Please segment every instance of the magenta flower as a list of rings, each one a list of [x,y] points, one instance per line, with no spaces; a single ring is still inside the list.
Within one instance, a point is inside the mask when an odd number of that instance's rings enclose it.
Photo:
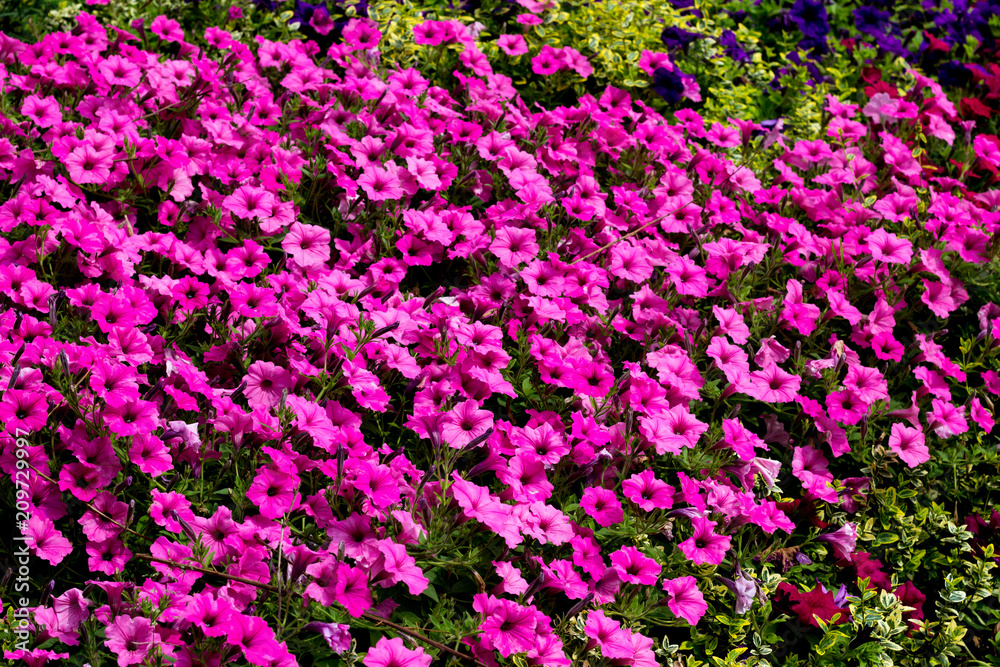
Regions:
[[[239,187],[230,195],[224,198],[222,202],[223,208],[239,218],[264,220],[271,217],[274,213],[275,197],[269,192],[257,186],[244,185]]]
[[[100,542],[89,541],[87,545],[88,565],[91,571],[104,573],[109,576],[122,572],[126,563],[133,555],[121,540],[114,538],[110,538]]]
[[[746,392],[754,398],[770,403],[792,402],[798,394],[801,381],[799,376],[785,372],[774,363],[759,371],[751,371],[750,376],[750,386]]]
[[[588,614],[583,632],[593,641],[588,643],[588,648],[593,644],[599,648],[603,656],[608,659],[629,658],[634,654],[628,631],[623,629],[619,623],[605,616],[604,612],[600,610],[592,610]]]
[[[375,507],[386,508],[399,502],[401,493],[400,487],[390,468],[384,465],[374,464],[369,461],[361,464],[354,483],[355,488],[364,493]]]
[[[182,42],[184,39],[184,33],[178,21],[170,19],[163,15],[159,15],[151,21],[150,30],[161,39],[168,42]]]
[[[716,523],[705,518],[696,516],[691,520],[694,528],[694,535],[680,543],[678,547],[688,559],[697,565],[706,564],[719,565],[722,561],[730,547],[732,538],[727,535],[721,535],[714,532]]]
[[[528,53],[528,47],[525,39],[523,35],[507,34],[499,36],[497,40],[497,46],[505,53],[509,56],[518,56]]]
[[[570,359],[572,369],[562,377],[565,385],[580,395],[599,399],[605,397],[614,385],[615,379],[613,373],[609,372],[606,364],[599,362]]]
[[[132,617],[124,615],[118,615],[106,628],[106,638],[104,643],[112,653],[117,655],[117,660],[119,667],[140,663],[146,659],[155,643],[155,636],[150,619],[143,617]]]
[[[345,607],[350,615],[355,618],[359,617],[372,606],[372,602],[367,573],[360,568],[353,568],[344,563],[338,563],[337,570],[334,597],[337,602]]]
[[[501,266],[509,269],[534,259],[539,250],[534,230],[505,226],[497,230],[495,240],[490,244],[489,249],[497,258]]]
[[[405,546],[390,539],[378,541],[378,550],[382,553],[384,573],[373,579],[383,587],[402,582],[407,588],[411,595],[419,595],[429,587],[429,581],[417,565],[414,558],[408,555]]]
[[[196,517],[193,523],[194,528],[200,532],[200,538],[207,548],[213,552],[213,564],[223,562],[227,556],[236,553],[237,549],[244,544],[238,533],[239,528],[232,519],[232,511],[221,504],[210,518]]]
[[[208,637],[219,637],[226,636],[234,614],[232,606],[228,600],[209,593],[198,593],[190,597],[183,619],[193,623]]]
[[[321,634],[329,647],[336,654],[341,655],[349,649],[351,644],[350,626],[338,623],[327,623],[315,621],[305,625],[303,629],[307,631],[317,632]],[[368,655],[372,655],[370,650],[363,660],[363,664],[367,664]],[[387,638],[381,637],[379,643]]]
[[[995,425],[994,417],[983,405],[978,397],[972,399],[970,411],[971,416],[976,423],[985,433],[989,434]]]
[[[268,667],[281,653],[281,649],[275,638],[273,631],[263,619],[258,616],[250,616],[242,614],[233,614],[228,625],[228,633],[225,640],[230,644],[240,648],[246,660],[252,664],[262,667]]]
[[[61,123],[63,119],[62,114],[57,100],[53,97],[40,97],[36,95],[29,95],[24,100],[21,107],[21,114],[27,117],[31,120],[39,127],[46,128]]]
[[[68,555],[72,552],[72,545],[55,526],[52,521],[38,514],[32,514],[26,525],[25,542],[38,558],[44,559],[52,565],[57,565]]]
[[[984,386],[987,391],[995,395],[1000,395],[1000,375],[995,371],[985,371],[981,373],[981,377],[984,382]]]
[[[745,428],[737,419],[726,419],[722,422],[724,435],[723,443],[734,450],[742,461],[751,461],[756,458],[756,448],[767,449],[767,445],[755,434]]]
[[[657,509],[669,509],[673,504],[674,488],[662,481],[656,478],[652,470],[647,470],[634,474],[629,479],[622,481],[622,489],[625,496],[646,512],[651,512]]]
[[[415,44],[420,45],[436,46],[445,43],[451,43],[455,41],[454,28],[447,21],[428,20],[413,27],[414,39]]]
[[[98,61],[96,70],[103,76],[105,81],[111,85],[119,85],[124,87],[131,88],[138,85],[142,76],[142,72],[137,65],[117,54]]]
[[[300,480],[297,475],[264,467],[259,470],[253,482],[247,491],[246,496],[257,507],[262,515],[270,519],[279,519],[293,509],[298,503],[299,495],[296,491]]]
[[[297,222],[293,222],[281,243],[282,248],[288,253],[299,267],[307,269],[323,266],[331,257],[330,246],[331,236],[329,230],[315,225],[304,225]]]
[[[900,423],[894,423],[891,427],[889,446],[910,468],[914,468],[930,459],[930,453],[925,441],[924,433],[920,430]]]
[[[371,166],[366,168],[357,183],[365,192],[370,200],[374,202],[400,199],[403,195],[403,191],[400,186],[399,178],[394,173],[380,166]]]
[[[466,447],[469,443],[485,433],[493,426],[493,416],[491,412],[480,409],[480,403],[471,399],[460,403],[446,414],[441,429],[441,437],[449,446],[458,449]]]
[[[272,289],[248,283],[241,283],[230,290],[230,301],[234,309],[239,315],[249,318],[259,318],[276,316],[278,310],[276,300]]]
[[[717,306],[713,306],[713,313],[719,324],[719,333],[729,336],[733,342],[743,346],[750,338],[750,331],[743,318],[735,309],[723,309]]]
[[[129,458],[141,471],[153,477],[161,475],[174,467],[169,448],[160,438],[150,434],[140,435],[132,436],[132,444],[129,450]]]
[[[537,612],[532,608],[522,606],[510,600],[500,599],[494,607],[490,610],[480,628],[484,637],[495,650],[505,657],[509,657],[516,653],[524,653],[534,648],[536,636],[536,620]]]
[[[860,400],[869,405],[878,400],[889,400],[886,381],[877,369],[856,365],[850,365],[843,383],[846,388],[854,390]]]
[[[669,594],[667,606],[676,616],[685,620],[691,625],[697,625],[708,609],[708,605],[697,585],[697,580],[691,575],[682,577],[664,580],[663,587]]]
[[[617,496],[613,491],[600,487],[588,487],[584,492],[580,501],[580,507],[602,527],[606,527],[620,523],[623,518],[623,508]]]
[[[89,383],[94,392],[110,406],[115,407],[123,407],[126,403],[139,401],[140,397],[136,371],[131,367],[113,362],[107,359],[98,359],[92,368]]]
[[[567,67],[562,60],[561,53],[557,51],[550,45],[546,44],[542,46],[539,54],[532,58],[532,71],[536,74],[546,76],[554,74]]]
[[[259,244],[249,239],[245,239],[241,245],[231,249],[225,254],[225,272],[232,280],[239,280],[245,278],[253,278],[259,275],[270,263],[270,259]],[[209,293],[206,288],[205,293]]]
[[[389,638],[382,636],[377,644],[368,651],[361,662],[367,667],[429,667],[432,661],[432,656],[428,655],[421,646],[416,649],[409,649],[404,646],[403,641],[399,637]]]
[[[866,241],[873,258],[882,262],[909,265],[912,257],[912,244],[907,239],[901,239],[895,235],[880,228],[868,235]]]
[[[45,427],[48,415],[48,407],[45,395],[37,392],[17,389],[9,389],[4,393],[3,398],[0,402],[0,419],[8,433],[13,434],[21,433],[26,434],[38,431]]]
[[[946,438],[968,431],[968,424],[965,418],[965,406],[956,406],[952,403],[934,398],[932,402],[932,410],[928,419],[930,426],[939,437]]]
[[[857,535],[857,526],[852,523],[847,523],[836,531],[818,536],[816,540],[826,543],[831,544],[837,559],[849,559],[856,547]]]
[[[841,391],[830,394],[826,397],[826,405],[829,416],[840,423],[847,425],[856,425],[868,411],[868,404],[862,401],[855,391],[851,389],[846,389]]]
[[[661,566],[654,560],[644,554],[635,547],[628,546],[621,548],[610,555],[613,567],[623,582],[645,585],[651,585],[655,583],[661,571]]]
[[[159,416],[155,402],[138,400],[118,406],[110,406],[103,411],[102,416],[107,427],[118,436],[132,436],[149,434],[157,428]]]
[[[246,385],[244,393],[251,407],[269,409],[279,403],[283,390],[291,389],[293,381],[286,370],[270,362],[258,360],[249,366],[245,379]]]

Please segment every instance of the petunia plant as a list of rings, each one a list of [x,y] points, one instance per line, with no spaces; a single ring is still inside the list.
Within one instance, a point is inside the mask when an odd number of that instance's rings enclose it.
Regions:
[[[995,645],[995,518],[988,488],[999,472],[993,397],[1000,395],[998,252],[1000,142],[969,123],[944,85],[910,67],[843,95],[808,93],[822,109],[808,139],[756,118],[717,119],[686,108],[667,116],[621,87],[584,88],[544,106],[498,64],[535,45],[509,38],[491,54],[466,21],[416,14],[391,29],[370,17],[330,18],[311,5],[297,8],[326,42],[249,34],[234,18],[198,30],[164,14],[125,28],[80,12],[73,28],[30,43],[0,34],[0,407],[4,513],[14,516],[31,566],[25,599],[3,586],[5,659],[24,662],[295,665],[570,664],[940,664]],[[576,45],[546,43],[531,58],[539,77],[584,78],[591,61]],[[643,56],[659,86],[693,102],[698,90],[658,55]],[[430,73],[384,56],[382,49],[419,49],[451,71]],[[800,0],[789,14],[821,41],[824,6]]]

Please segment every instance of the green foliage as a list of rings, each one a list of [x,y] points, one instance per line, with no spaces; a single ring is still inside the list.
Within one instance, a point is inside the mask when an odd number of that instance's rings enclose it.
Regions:
[[[57,0],[15,0],[11,2],[0,3],[0,31],[16,39],[22,40],[28,40],[50,31],[52,26],[48,18],[50,13],[63,11],[69,6],[68,2]]]

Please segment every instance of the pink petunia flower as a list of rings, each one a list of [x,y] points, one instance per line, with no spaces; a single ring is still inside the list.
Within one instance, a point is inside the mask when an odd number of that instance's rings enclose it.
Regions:
[[[193,623],[208,637],[221,637],[228,635],[228,627],[232,621],[235,612],[229,601],[216,595],[208,593],[198,593],[190,597],[183,619],[187,621]]]
[[[223,209],[240,218],[264,220],[273,216],[274,212],[275,199],[274,195],[260,187],[245,185],[239,187],[230,195],[224,198],[222,202]]]
[[[230,619],[226,640],[230,645],[239,647],[242,651],[244,658],[252,664],[265,667],[271,664],[280,655],[280,647],[274,636],[274,632],[263,619],[258,616],[250,616],[243,614],[233,614]]]
[[[580,502],[580,506],[588,516],[592,517],[599,526],[606,527],[620,523],[623,518],[623,508],[615,492],[605,488],[592,486],[585,489]]]
[[[490,411],[480,409],[479,401],[467,400],[457,405],[447,413],[441,426],[441,437],[450,447],[461,449],[487,432],[493,425],[493,415]]]
[[[650,512],[659,509],[669,509],[673,504],[674,489],[665,482],[656,478],[652,470],[645,470],[641,473],[633,474],[629,479],[622,481],[622,490],[626,497],[646,512]]]
[[[285,369],[270,362],[258,360],[251,364],[244,379],[247,384],[243,392],[251,408],[258,408],[269,409],[279,403],[283,391],[292,387],[293,380]]]
[[[53,97],[42,97],[35,95],[30,95],[25,98],[21,108],[21,114],[27,117],[31,120],[39,127],[46,128],[61,123],[63,119],[62,114],[57,100]]]
[[[38,392],[18,389],[8,389],[0,402],[0,420],[9,434],[25,434],[38,431],[45,427],[48,415],[48,409],[47,400],[44,394]]]
[[[772,364],[759,371],[753,371],[749,374],[750,378],[750,384],[747,393],[754,398],[769,403],[779,403],[793,401],[798,394],[802,378],[784,371],[775,364]]]
[[[900,423],[894,423],[891,428],[889,440],[889,446],[911,469],[930,460],[929,450],[925,442],[924,432],[916,428],[906,426]]]
[[[523,35],[509,34],[499,35],[497,41],[497,45],[503,52],[512,57],[522,55],[528,53],[528,47],[525,39]]]
[[[99,542],[89,541],[86,550],[89,557],[88,564],[91,571],[100,572],[109,576],[122,572],[126,563],[133,555],[121,540],[116,538],[111,538]]]
[[[533,607],[525,607],[509,600],[499,598],[496,605],[491,608],[480,628],[486,641],[505,658],[517,653],[525,653],[535,646],[537,614]]]
[[[432,656],[428,655],[422,647],[407,649],[399,637],[389,638],[382,636],[377,644],[368,651],[361,662],[367,667],[429,667],[432,661]]]
[[[132,443],[129,450],[129,459],[143,472],[155,478],[172,469],[174,465],[170,453],[170,448],[157,436],[150,434],[139,434],[132,437]]]
[[[855,391],[850,388],[827,395],[825,402],[829,416],[840,423],[847,425],[855,425],[863,418],[868,411],[868,404],[862,401]]]
[[[297,266],[308,269],[322,266],[331,258],[330,247],[331,236],[329,230],[315,225],[304,225],[298,222],[293,222],[281,243],[282,247],[292,258]]]
[[[178,21],[170,19],[163,15],[159,15],[150,23],[150,30],[161,39],[168,42],[183,42],[184,38],[184,33]]]
[[[940,437],[945,438],[964,433],[968,431],[968,424],[965,417],[965,406],[956,406],[950,402],[934,398],[932,402],[932,411],[928,418],[932,430]]]
[[[839,529],[833,532],[821,535],[816,538],[819,541],[826,543],[831,544],[834,550],[835,557],[838,559],[849,559],[856,547],[857,535],[857,526],[852,523],[847,523]]]
[[[509,269],[514,268],[518,265],[534,259],[538,252],[539,247],[535,241],[536,237],[533,229],[504,226],[497,230],[495,240],[490,244],[489,249],[497,258],[501,266]]]
[[[360,469],[354,483],[355,488],[367,496],[375,507],[386,508],[400,501],[401,491],[399,484],[389,467],[371,462],[365,462],[360,465]]]
[[[622,581],[642,585],[651,585],[655,583],[661,571],[661,567],[657,562],[640,551],[635,547],[625,546],[610,554],[612,564]]]
[[[380,166],[370,166],[365,168],[363,173],[358,180],[358,184],[365,192],[370,200],[374,202],[400,199],[404,194],[397,176],[392,172]]]
[[[128,436],[143,435],[151,433],[158,427],[159,415],[156,404],[150,401],[139,400],[118,406],[109,406],[102,413],[102,417],[108,428],[118,436]]]
[[[721,535],[714,532],[717,523],[706,518],[697,516],[692,519],[692,524],[695,533],[691,537],[677,545],[687,558],[695,564],[699,565],[707,563],[715,565],[720,564],[731,546],[732,537],[725,535]]]
[[[336,586],[334,594],[336,602],[344,606],[352,617],[359,617],[372,606],[372,602],[367,573],[363,569],[349,566],[345,563],[339,563],[336,578]]]
[[[143,662],[149,654],[155,643],[155,636],[151,621],[144,617],[131,617],[123,614],[115,617],[111,623],[106,626],[106,638],[104,643],[112,653],[117,655],[117,660],[119,667],[124,667]]]
[[[149,510],[149,515],[157,525],[161,526],[174,533],[180,533],[183,525],[179,522],[179,518],[189,523],[194,521],[195,516],[191,508],[191,504],[183,494],[174,491],[162,492],[155,488],[150,491],[153,500]],[[175,513],[177,518],[174,518]]]
[[[629,638],[628,631],[623,629],[620,623],[608,618],[601,609],[589,611],[584,628],[584,634],[592,640],[588,644],[588,648],[592,645],[599,647],[604,658],[611,659],[629,658],[634,654]]]
[[[26,525],[25,542],[38,558],[44,559],[54,566],[58,564],[68,555],[72,552],[72,545],[55,526],[51,520],[39,514],[32,514]]]
[[[691,575],[665,580],[662,585],[669,595],[667,606],[676,616],[685,620],[691,625],[697,625],[708,609],[708,605],[698,587],[696,578]]]
[[[278,519],[294,509],[300,497],[296,490],[299,483],[299,477],[291,473],[275,470],[266,467],[260,469],[246,493],[247,499],[257,506],[261,514],[270,519]]]
[[[994,417],[983,405],[978,397],[972,399],[970,412],[973,419],[985,433],[989,434],[995,425]]]
[[[109,359],[98,359],[94,363],[89,381],[90,386],[99,397],[103,398],[108,405],[114,407],[123,407],[126,403],[139,401],[140,397],[136,371],[132,367],[116,363]]]

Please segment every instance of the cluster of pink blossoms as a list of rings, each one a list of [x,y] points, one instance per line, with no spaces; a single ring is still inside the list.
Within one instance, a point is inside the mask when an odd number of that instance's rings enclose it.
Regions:
[[[162,657],[180,665],[225,663],[240,656],[261,667],[295,666],[294,634],[264,613],[276,596],[375,623],[428,592],[435,545],[481,548],[490,567],[465,610],[476,617],[463,645],[484,666],[520,653],[533,665],[569,665],[572,652],[595,650],[616,665],[655,665],[654,640],[614,605],[637,594],[670,610],[675,625],[697,625],[711,607],[747,610],[767,595],[751,561],[778,534],[809,533],[780,507],[774,488],[854,513],[868,480],[850,476],[853,444],[878,442],[893,465],[919,466],[943,440],[994,427],[989,396],[1000,394],[996,372],[965,373],[936,340],[940,323],[970,299],[961,276],[990,259],[1000,218],[1000,190],[973,194],[952,178],[932,176],[897,135],[915,122],[949,143],[956,112],[936,84],[918,75],[906,101],[873,99],[864,109],[830,98],[829,140],[774,143],[774,165],[754,171],[733,157],[761,129],[750,122],[708,123],[688,110],[671,122],[614,87],[570,107],[531,110],[471,47],[457,91],[431,86],[417,71],[379,69],[375,26],[354,19],[326,55],[312,43],[259,41],[253,50],[217,27],[206,32],[207,49],[188,44],[178,24],[160,16],[146,37],[172,56],[147,50],[136,36],[80,15],[77,29],[28,45],[0,36],[0,83],[16,111],[0,120],[0,180],[15,193],[0,206],[0,388],[4,438],[0,467],[25,493],[30,553],[51,563],[84,562],[95,579],[60,591],[32,614],[36,639],[76,648],[96,618],[120,667]],[[366,667],[429,666],[432,654],[384,637],[363,657]],[[429,20],[416,33],[420,45],[468,40],[463,27]],[[347,623],[309,623],[335,653],[349,649]],[[979,309],[983,346],[1000,339],[1000,305]],[[444,266],[465,271],[462,284],[433,291],[424,276]],[[856,533],[849,522],[831,539],[838,558],[853,563]],[[231,496],[193,492],[237,473],[242,484]],[[536,67],[586,69],[566,48]],[[29,647],[7,655],[39,664],[57,653]],[[975,140],[976,158],[1000,166],[996,145]],[[581,630],[552,620],[567,605],[581,615]],[[836,607],[832,591],[816,586],[817,608]],[[14,436],[31,442],[20,455]]]

